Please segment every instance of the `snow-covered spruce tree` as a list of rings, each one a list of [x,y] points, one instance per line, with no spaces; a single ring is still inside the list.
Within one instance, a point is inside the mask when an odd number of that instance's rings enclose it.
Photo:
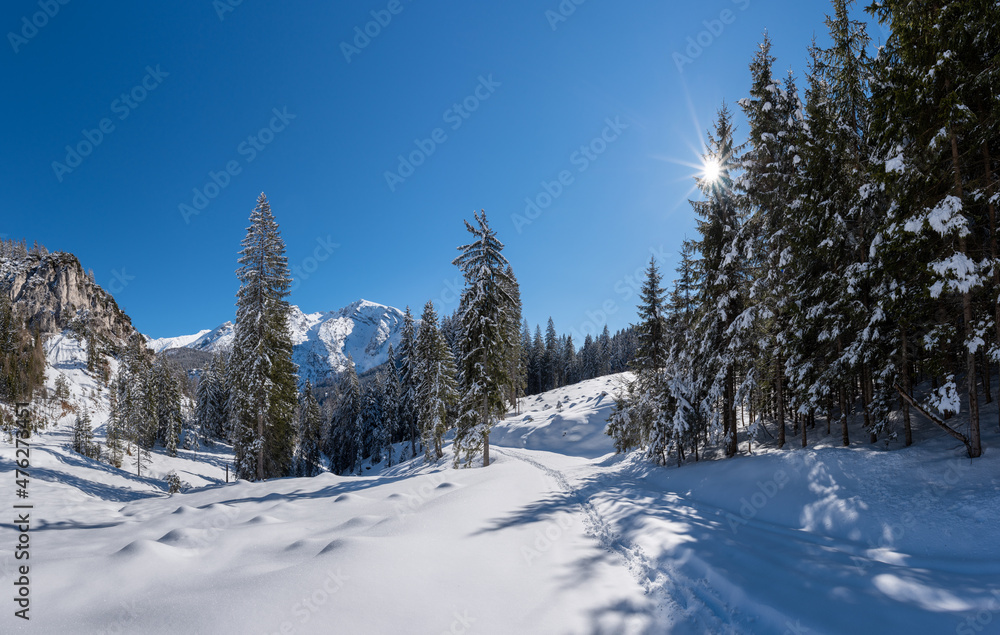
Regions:
[[[561,369],[561,365],[559,361],[560,353],[558,338],[553,319],[549,317],[545,334],[545,345],[543,361],[543,391],[551,390],[562,386],[560,373]]]
[[[965,371],[966,401],[969,412],[969,435],[961,435],[971,457],[981,456],[977,378],[977,355],[991,332],[1000,337],[995,298],[996,279],[990,269],[996,253],[995,137],[997,74],[996,66],[997,42],[984,37],[978,27],[995,34],[998,9],[988,3],[973,3],[956,0],[927,7],[888,0],[871,5],[870,10],[884,23],[892,23],[892,31],[882,54],[889,66],[890,78],[876,93],[879,102],[900,101],[891,114],[899,136],[895,156],[887,157],[886,172],[893,179],[888,188],[895,196],[893,216],[915,243],[932,242],[933,255],[927,266],[928,291],[939,312],[950,317],[948,325],[935,328],[922,340],[940,358],[950,358],[948,330],[961,335],[961,351],[957,366]],[[951,394],[957,386],[953,375],[947,375],[939,395]],[[991,297],[984,311],[981,299],[983,295]],[[944,408],[940,400],[932,406]]]
[[[651,259],[640,293],[639,320],[637,327],[639,344],[636,355],[632,362],[635,380],[625,388],[625,393],[618,396],[608,432],[614,438],[616,447],[620,451],[626,451],[635,447],[643,447],[657,463],[664,464],[667,459],[667,452],[677,440],[671,425],[672,419],[668,413],[671,405],[666,389],[667,377],[665,371],[667,357],[665,292],[655,260]]]
[[[533,394],[538,391],[535,388],[535,363],[533,346],[530,328],[526,319],[522,319],[522,327],[520,335],[520,350],[521,356],[520,369],[523,374],[522,379],[522,396],[526,394]]]
[[[260,480],[288,475],[292,467],[294,443],[294,410],[297,399],[296,368],[292,361],[292,343],[287,322],[289,307],[287,300],[291,281],[284,244],[266,196],[261,194],[250,217],[250,226],[242,243],[237,274],[240,281],[230,374],[230,411],[237,478]]]
[[[228,350],[223,350],[216,353],[211,363],[212,379],[209,388],[211,390],[209,406],[206,415],[210,433],[219,439],[230,439],[232,419],[230,415],[229,408],[231,393],[229,373],[231,355]]]
[[[123,415],[119,399],[121,392],[119,377],[114,377],[111,381],[109,388],[109,415],[106,425],[106,445],[108,462],[117,468],[121,468],[124,454],[125,440]]]
[[[727,456],[734,456],[738,451],[737,438],[736,385],[741,355],[740,341],[732,336],[729,329],[744,307],[745,276],[744,265],[739,247],[741,219],[738,194],[733,190],[733,173],[739,169],[741,159],[734,141],[731,115],[727,107],[723,105],[713,132],[708,135],[709,148],[702,161],[709,168],[696,181],[706,200],[691,202],[697,215],[700,238],[695,244],[701,256],[698,266],[702,278],[697,301],[701,312],[695,327],[700,341],[697,362],[705,377],[705,387],[699,391],[704,397],[701,405],[715,428],[717,420],[721,421]]]
[[[116,391],[112,415],[115,421],[109,424],[109,452],[115,465],[121,466],[122,452],[127,452],[134,460],[137,475],[141,476],[142,470],[151,460],[150,452],[156,441],[156,405],[148,350],[137,335],[130,338],[122,352],[115,384]]]
[[[736,183],[750,212],[744,230],[744,254],[753,268],[746,317],[753,332],[758,354],[752,370],[753,384],[746,387],[755,394],[771,393],[778,427],[778,448],[785,444],[785,376],[784,363],[787,356],[789,303],[791,299],[789,251],[787,247],[788,226],[792,221],[794,196],[792,187],[800,161],[797,144],[801,136],[803,111],[792,75],[788,75],[784,87],[772,74],[773,61],[770,38],[766,35],[750,66],[752,85],[750,96],[739,101],[749,123],[749,139],[742,163],[743,173]],[[758,415],[765,404],[758,401]]]
[[[456,464],[463,459],[467,467],[478,453],[482,451],[484,467],[489,465],[489,436],[492,425],[505,413],[506,391],[511,382],[509,370],[510,351],[514,344],[509,339],[516,330],[510,326],[510,320],[521,321],[509,291],[513,283],[507,275],[509,263],[502,254],[503,245],[488,224],[486,215],[483,211],[475,215],[476,226],[465,221],[466,228],[473,237],[473,242],[459,247],[460,254],[453,262],[463,273],[465,284],[460,303],[462,329],[460,370],[462,382],[462,392],[457,423],[458,430],[454,445]]]
[[[81,412],[76,415],[73,430],[74,433],[72,447],[74,451],[84,456],[91,458],[97,458],[95,455],[95,445],[93,441],[92,423],[90,415],[86,408],[83,408]]]
[[[363,460],[370,460],[373,465],[381,462],[385,448],[387,435],[383,408],[384,400],[384,387],[377,377],[362,386],[362,406],[357,425],[360,432],[360,440],[358,444],[358,454],[355,462],[359,467]]]
[[[837,154],[836,188],[827,203],[837,210],[846,222],[846,247],[849,263],[843,272],[844,310],[852,336],[842,355],[841,367],[854,369],[858,384],[864,423],[873,443],[881,433],[888,431],[891,387],[875,376],[874,367],[887,345],[883,328],[865,328],[872,320],[875,301],[872,292],[873,283],[870,259],[872,239],[884,219],[886,206],[880,192],[871,186],[871,141],[870,105],[871,61],[866,53],[870,41],[864,22],[852,19],[849,10],[854,0],[833,0],[834,13],[825,20],[833,44],[822,52],[822,71],[827,87],[828,111],[835,125],[826,131],[824,143]],[[814,409],[818,404],[812,403],[807,406]]]
[[[516,411],[518,406],[518,399],[524,395],[527,369],[525,353],[522,348],[523,343],[521,336],[522,304],[519,284],[509,263],[504,276],[510,281],[509,294],[512,299],[512,312],[511,317],[508,321],[508,326],[511,332],[507,336],[512,344],[508,352],[510,356],[508,360],[510,380],[508,399],[511,409]]]
[[[352,360],[349,356],[347,367],[341,374],[339,391],[340,397],[331,420],[327,440],[326,454],[331,458],[330,471],[337,474],[346,474],[356,469],[361,443],[361,420],[363,405],[361,388]]]
[[[164,356],[157,356],[150,373],[151,377],[156,421],[157,439],[162,442],[168,456],[176,456],[183,425],[183,419],[181,409],[181,387],[178,379]]]
[[[545,391],[545,375],[544,364],[545,346],[540,327],[537,324],[531,346],[531,359],[529,371],[530,382],[532,387],[531,394],[538,394]]]
[[[384,400],[383,411],[387,433],[386,444],[384,452],[388,461],[387,466],[391,467],[393,463],[393,443],[402,438],[400,419],[400,397],[401,389],[398,368],[394,349],[390,343],[388,350],[385,370],[381,372],[380,380],[384,386],[383,393]]]
[[[312,383],[307,381],[300,403],[298,425],[297,473],[301,476],[310,477],[314,476],[322,470],[320,464],[322,440],[322,416],[320,408],[313,391]]]
[[[674,282],[666,307],[666,389],[670,408],[671,424],[677,442],[678,462],[682,460],[686,448],[690,448],[697,462],[699,455],[699,446],[707,432],[702,411],[697,407],[699,399],[697,390],[701,379],[697,361],[694,326],[696,314],[694,299],[698,292],[695,247],[690,241],[684,239]]]
[[[416,392],[416,403],[419,423],[427,462],[435,461],[443,456],[443,436],[450,429],[449,410],[458,400],[455,364],[450,349],[438,328],[438,319],[433,304],[430,300],[424,307],[415,345],[417,363],[414,370],[417,387]]]
[[[857,306],[850,303],[847,285],[848,270],[858,249],[852,245],[845,201],[852,193],[841,191],[844,155],[836,149],[838,117],[832,106],[831,88],[824,71],[823,52],[814,45],[809,50],[811,62],[807,80],[805,119],[796,149],[801,161],[793,186],[792,214],[784,234],[789,255],[785,272],[794,296],[788,306],[789,336],[784,348],[788,394],[792,405],[814,407],[825,402],[829,413],[829,404],[836,396],[841,422],[842,445],[849,445],[848,417],[857,367],[845,353],[857,331]]]
[[[416,456],[416,446],[419,435],[416,408],[416,384],[414,369],[416,363],[415,352],[415,332],[414,321],[408,305],[405,311],[399,351],[399,369],[400,391],[398,421],[400,428],[405,433],[398,441],[409,440],[411,448],[411,458]]]

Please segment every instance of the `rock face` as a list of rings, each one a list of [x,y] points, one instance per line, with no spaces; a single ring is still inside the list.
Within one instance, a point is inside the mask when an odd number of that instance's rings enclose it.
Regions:
[[[28,319],[29,325],[43,333],[55,333],[67,328],[93,334],[110,344],[120,344],[135,332],[131,320],[118,306],[113,297],[94,282],[74,255],[62,252],[56,252],[45,255],[30,254],[22,258],[0,258],[0,291],[9,297],[18,311]]]

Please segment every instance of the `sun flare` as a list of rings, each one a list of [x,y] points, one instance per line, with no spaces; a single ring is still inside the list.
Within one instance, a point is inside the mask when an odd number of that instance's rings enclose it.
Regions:
[[[704,162],[702,168],[702,178],[709,182],[714,182],[718,180],[721,174],[721,167],[718,161],[714,159],[710,159],[705,161]]]

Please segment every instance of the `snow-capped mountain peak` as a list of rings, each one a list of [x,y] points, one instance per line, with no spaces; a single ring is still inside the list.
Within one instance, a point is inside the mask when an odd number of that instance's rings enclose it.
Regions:
[[[293,360],[299,367],[299,379],[303,382],[323,383],[336,373],[346,369],[349,359],[353,359],[355,368],[359,374],[386,362],[389,344],[398,349],[403,323],[403,312],[395,308],[362,299],[336,311],[311,313],[304,313],[298,306],[292,305],[288,321],[294,347]],[[177,348],[189,348],[213,353],[231,347],[234,335],[232,322],[227,322],[213,329],[201,331],[193,335],[148,340],[148,346],[156,352]]]

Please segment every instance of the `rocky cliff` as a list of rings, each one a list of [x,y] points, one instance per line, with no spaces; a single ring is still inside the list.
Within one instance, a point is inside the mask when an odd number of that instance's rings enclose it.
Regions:
[[[76,256],[62,252],[43,254],[34,253],[19,257],[0,257],[0,292],[7,295],[32,329],[36,328],[43,333],[55,333],[67,329],[94,335],[112,346],[123,343],[135,330],[129,317],[120,309],[112,296],[101,288],[84,270]]]

